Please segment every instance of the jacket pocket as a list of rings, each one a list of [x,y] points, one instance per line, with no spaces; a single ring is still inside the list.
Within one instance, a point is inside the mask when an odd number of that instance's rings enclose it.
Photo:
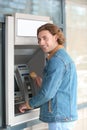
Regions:
[[[48,111],[51,112],[52,112],[51,101],[51,99],[48,103]]]

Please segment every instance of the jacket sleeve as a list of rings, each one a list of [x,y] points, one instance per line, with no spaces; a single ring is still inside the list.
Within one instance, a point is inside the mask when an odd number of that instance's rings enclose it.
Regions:
[[[42,85],[40,90],[38,94],[30,99],[29,103],[32,108],[38,107],[47,102],[54,97],[60,86],[62,82],[64,74],[64,64],[62,60],[58,58],[53,58],[49,60],[49,62],[46,67],[44,71],[44,73]]]

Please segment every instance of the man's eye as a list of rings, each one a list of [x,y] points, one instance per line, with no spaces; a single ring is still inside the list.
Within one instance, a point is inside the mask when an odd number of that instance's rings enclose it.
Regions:
[[[38,39],[38,45],[40,43],[41,39]]]
[[[48,40],[48,38],[46,37],[42,38],[45,40]]]

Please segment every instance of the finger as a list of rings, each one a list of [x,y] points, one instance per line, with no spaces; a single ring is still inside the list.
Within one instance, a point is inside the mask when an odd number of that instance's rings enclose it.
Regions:
[[[20,106],[19,109],[20,112],[24,113],[27,108],[25,107],[27,106]]]
[[[25,109],[19,109],[20,112],[23,113],[25,112]]]

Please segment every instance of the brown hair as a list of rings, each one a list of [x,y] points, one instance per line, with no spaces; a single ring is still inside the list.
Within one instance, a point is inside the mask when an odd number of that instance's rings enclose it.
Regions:
[[[40,32],[44,30],[48,30],[52,35],[56,35],[57,34],[58,35],[58,39],[57,40],[58,44],[63,45],[65,41],[65,38],[63,33],[61,29],[57,26],[53,24],[49,23],[45,24],[41,26],[37,29],[37,37],[39,33]]]

